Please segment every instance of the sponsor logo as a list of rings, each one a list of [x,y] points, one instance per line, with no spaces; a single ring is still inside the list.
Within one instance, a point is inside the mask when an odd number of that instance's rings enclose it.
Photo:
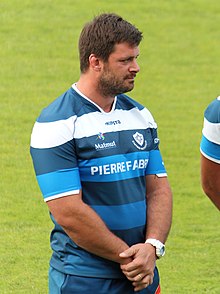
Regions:
[[[97,151],[105,149],[116,148],[116,144],[115,141],[111,141],[113,142],[107,142],[99,143],[95,144],[95,148]],[[100,139],[98,140],[104,141],[106,139],[104,134],[101,132],[99,132],[96,139],[96,140]]]
[[[108,126],[114,125],[121,124],[121,121],[120,120],[117,120],[113,121],[109,121],[104,124],[106,125],[110,125]]]
[[[95,148],[97,151],[100,150],[114,148],[116,148],[116,144],[115,141],[111,141],[113,142],[105,143],[101,143],[95,144]]]
[[[125,161],[114,163],[97,166],[91,166],[91,174],[92,176],[97,175],[108,175],[113,174],[126,172],[133,171],[139,169],[139,170],[146,169],[148,161],[148,159],[135,159],[137,160],[129,161]]]
[[[140,149],[138,150],[142,150],[146,149],[147,145],[147,141],[145,140],[143,135],[138,132],[136,132],[133,136],[134,140],[132,140],[132,142],[136,148]]]

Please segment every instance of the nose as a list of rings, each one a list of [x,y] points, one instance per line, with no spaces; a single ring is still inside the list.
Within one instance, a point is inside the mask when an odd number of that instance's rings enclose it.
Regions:
[[[140,68],[138,64],[136,59],[134,59],[130,67],[130,71],[133,72],[134,72],[138,73],[140,70]]]

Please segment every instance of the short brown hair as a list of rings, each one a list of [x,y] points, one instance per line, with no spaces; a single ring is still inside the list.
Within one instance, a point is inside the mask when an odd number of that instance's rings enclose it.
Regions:
[[[81,72],[85,72],[89,66],[89,58],[90,54],[94,54],[105,61],[107,61],[109,56],[114,50],[114,45],[120,43],[125,42],[132,46],[138,46],[142,39],[142,33],[133,25],[125,20],[121,17],[113,13],[105,13],[95,17],[91,22],[90,22],[85,25],[80,35],[79,42],[80,68]]]

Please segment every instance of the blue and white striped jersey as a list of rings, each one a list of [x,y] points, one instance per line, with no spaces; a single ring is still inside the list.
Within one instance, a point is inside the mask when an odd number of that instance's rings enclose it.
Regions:
[[[200,147],[201,153],[208,159],[217,163],[220,163],[220,95],[219,97],[210,103],[205,111],[204,116],[204,123],[202,133],[202,137]]]
[[[151,114],[147,109],[124,94],[118,95],[115,99],[111,112],[107,113],[77,90],[76,86],[74,85],[42,111],[33,128],[31,139],[31,153],[37,179],[45,201],[78,193],[82,188],[83,201],[89,205],[103,220],[109,229],[126,242],[130,246],[137,243],[145,241],[146,215],[146,175],[153,174],[160,176],[166,176],[166,172],[158,146],[157,126]],[[51,260],[51,265],[61,272],[83,276],[116,278],[123,277],[119,265],[89,253],[76,245],[50,215],[55,225],[51,235],[51,245],[53,252]]]

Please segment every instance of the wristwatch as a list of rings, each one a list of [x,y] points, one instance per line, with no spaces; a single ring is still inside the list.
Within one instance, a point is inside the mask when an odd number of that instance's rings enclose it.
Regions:
[[[145,243],[148,243],[155,247],[156,251],[156,254],[157,258],[160,258],[164,256],[165,254],[165,245],[163,243],[156,239],[154,239],[150,238],[146,240]]]

